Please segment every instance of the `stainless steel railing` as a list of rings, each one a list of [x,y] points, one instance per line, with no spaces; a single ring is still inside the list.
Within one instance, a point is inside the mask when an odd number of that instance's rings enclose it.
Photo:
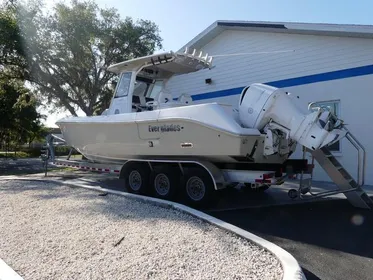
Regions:
[[[345,128],[347,131],[346,137],[351,144],[355,147],[358,152],[358,157],[357,176],[357,183],[361,186],[363,186],[365,181],[365,177],[366,159],[366,153],[365,149],[361,143]]]

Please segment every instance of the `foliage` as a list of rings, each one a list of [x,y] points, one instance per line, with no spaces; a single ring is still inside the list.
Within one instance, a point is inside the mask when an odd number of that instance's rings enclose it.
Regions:
[[[65,156],[69,154],[70,152],[71,147],[67,146],[56,146],[54,150],[55,150],[55,156]],[[78,155],[81,153],[77,152],[74,148],[71,154],[72,155]]]
[[[0,8],[0,147],[6,141],[8,145],[29,142],[38,137],[42,131],[40,120],[41,116],[36,110],[38,103],[34,95],[24,85],[23,79],[27,69],[27,60],[25,54],[26,49],[24,46],[20,27],[17,21],[15,6],[15,1],[8,1]]]
[[[41,96],[46,96],[48,103],[68,110],[72,115],[76,115],[79,108],[87,115],[91,115],[95,113],[100,113],[107,108],[114,89],[110,83],[116,79],[115,75],[105,70],[111,64],[137,57],[151,54],[158,48],[162,47],[158,28],[153,22],[146,20],[133,21],[130,17],[122,19],[115,8],[106,9],[100,8],[91,0],[82,1],[72,0],[70,5],[59,3],[55,5],[53,12],[49,15],[42,13],[42,7],[40,3],[17,4],[16,14],[21,33],[24,51],[26,50],[28,66],[26,78],[37,88]]]
[[[0,78],[23,78],[24,74],[27,64],[25,57],[25,50],[19,25],[18,25],[13,2],[9,1],[0,6]]]
[[[67,109],[72,115],[76,115],[79,109],[88,115],[99,114],[108,107],[114,89],[111,83],[116,81],[115,75],[105,70],[109,65],[140,56],[149,55],[162,46],[158,28],[153,22],[145,20],[134,21],[129,17],[122,19],[115,8],[106,9],[100,8],[91,0],[82,1],[74,0],[68,5],[61,3],[56,4],[51,14],[44,13],[42,0],[6,0],[4,4],[0,5],[0,149],[4,142],[16,146],[22,143],[29,143],[35,140],[41,139],[49,132],[41,124],[41,117],[36,108],[43,104],[53,104],[55,112],[60,108]]]
[[[23,151],[18,151],[16,152],[0,152],[0,158],[26,158],[35,157],[31,154]],[[39,153],[40,155],[40,150]]]
[[[41,121],[41,116],[37,111],[37,101],[27,88],[25,88],[21,82],[17,80],[4,80],[0,79],[0,143],[7,142],[13,142],[17,144],[24,143],[31,143],[35,138],[40,137],[42,132],[46,130],[42,128]]]
[[[33,148],[27,147],[20,147],[16,152],[14,151],[6,152],[4,151],[0,151],[0,158],[12,157],[13,158],[21,158],[40,157],[41,155],[41,148],[39,147],[31,147]],[[67,156],[70,152],[71,147],[65,146],[56,146],[55,149],[55,156]],[[73,157],[77,155],[80,155],[80,153],[74,150],[73,150],[71,154],[72,158]]]

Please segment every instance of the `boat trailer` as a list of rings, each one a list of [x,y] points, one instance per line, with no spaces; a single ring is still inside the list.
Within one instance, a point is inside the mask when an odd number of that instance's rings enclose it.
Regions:
[[[313,200],[339,194],[344,194],[348,201],[355,207],[365,209],[373,209],[373,201],[362,188],[364,184],[366,157],[366,153],[364,148],[358,140],[347,130],[346,138],[356,149],[358,153],[358,173],[357,180],[354,179],[330,151],[327,147],[311,151],[303,146],[303,160],[309,152],[312,156],[312,162],[306,172],[305,169],[299,173],[293,173],[292,170],[286,170],[284,175],[280,178],[276,178],[277,181],[299,175],[299,185],[298,189],[289,189],[288,196],[293,200]],[[47,176],[48,168],[49,163],[53,165],[70,167],[90,171],[101,172],[120,175],[123,165],[117,163],[109,164],[93,162],[86,160],[70,160],[71,155],[74,148],[71,148],[69,154],[66,159],[60,159],[55,156],[55,139],[63,143],[64,139],[51,133],[46,138],[46,145],[43,146],[41,158],[45,167],[45,176]],[[335,190],[321,191],[316,193],[312,192],[312,184],[314,164],[315,159],[325,171],[336,185]],[[239,170],[223,170],[226,174],[226,178],[237,178],[241,176]],[[250,176],[257,182],[264,179],[260,172],[248,171],[245,174]],[[217,173],[212,163],[199,163],[211,173]],[[213,175],[214,185],[218,185],[220,179]],[[261,179],[255,178],[261,176]],[[282,183],[276,182],[277,185]]]

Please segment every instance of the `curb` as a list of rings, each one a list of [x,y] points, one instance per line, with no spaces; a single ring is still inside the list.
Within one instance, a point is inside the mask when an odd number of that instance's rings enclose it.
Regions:
[[[1,259],[0,260],[0,280],[23,280],[23,278],[19,275],[10,267]]]
[[[307,280],[298,262],[290,253],[271,242],[240,228],[199,211],[189,207],[175,202],[163,200],[155,198],[138,195],[114,190],[86,185],[81,183],[73,182],[75,179],[70,180],[70,182],[56,180],[52,179],[20,178],[13,178],[12,179],[30,180],[59,183],[63,185],[83,188],[100,192],[112,194],[135,199],[147,203],[167,208],[175,209],[195,217],[218,227],[221,229],[229,231],[256,244],[274,254],[279,260],[283,269],[283,280]]]
[[[303,280],[307,280],[300,266],[294,257],[289,253],[280,247],[260,237],[242,229],[194,209],[184,205],[174,202],[162,200],[160,199],[123,192],[97,187],[88,186],[83,184],[76,183],[64,182],[63,185],[70,185],[83,188],[112,194],[135,199],[148,203],[150,202],[155,205],[177,210],[193,216],[220,228],[231,232],[243,238],[247,239],[274,254],[280,261],[283,268],[283,280],[294,280],[298,279]]]

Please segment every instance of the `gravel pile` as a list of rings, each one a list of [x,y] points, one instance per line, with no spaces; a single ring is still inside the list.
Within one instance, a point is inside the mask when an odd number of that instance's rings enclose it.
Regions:
[[[282,279],[283,272],[279,261],[270,253],[247,241],[178,211],[165,209],[126,198],[112,195],[100,196],[97,192],[50,183],[26,181],[4,181],[0,182],[0,257],[26,280],[31,279],[262,279]]]

